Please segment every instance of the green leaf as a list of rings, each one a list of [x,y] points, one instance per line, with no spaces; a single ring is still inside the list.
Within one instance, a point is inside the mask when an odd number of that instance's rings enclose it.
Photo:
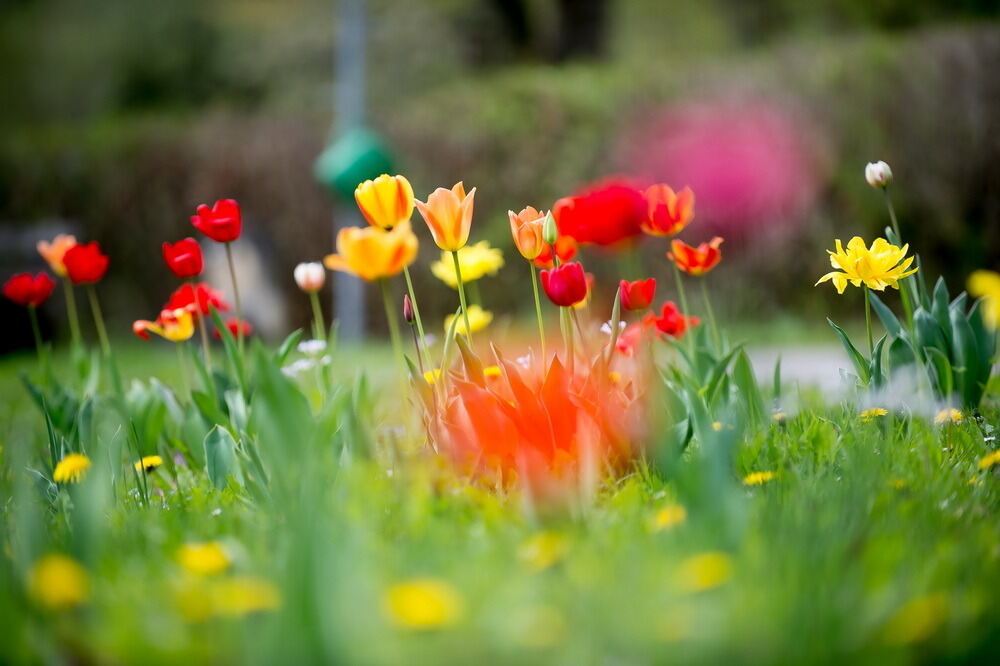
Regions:
[[[275,353],[274,358],[275,362],[279,365],[284,365],[288,356],[298,343],[302,337],[303,333],[302,329],[297,329],[286,337]]]
[[[885,379],[882,368],[882,363],[883,349],[888,336],[882,336],[875,345],[869,367],[869,375],[871,379],[871,385],[875,387],[883,386]]]
[[[978,407],[984,388],[978,381],[977,373],[978,365],[977,343],[971,327],[963,311],[958,308],[951,308],[950,315],[953,345],[952,349],[953,367],[955,378],[955,385],[961,396],[964,408],[971,409]]]
[[[916,356],[911,343],[908,337],[898,337],[889,345],[889,365],[890,371],[914,364],[916,361]]]
[[[245,368],[242,356],[239,352],[238,343],[223,321],[217,310],[213,307],[210,312],[217,331],[222,339],[223,344],[229,364],[233,371],[242,392],[247,393],[247,382]]]
[[[236,454],[236,443],[229,431],[217,424],[207,434],[204,441],[206,468],[209,478],[215,488],[220,489],[227,485],[229,476],[235,478],[242,484],[242,478]]]
[[[779,403],[782,396],[781,375],[781,370],[782,360],[780,354],[777,358],[774,369],[772,385],[773,393],[773,400],[776,404]]]
[[[750,419],[760,423],[765,420],[766,408],[749,359],[744,350],[740,349],[733,368],[733,377],[734,383],[746,406]]]
[[[953,374],[951,364],[947,355],[939,349],[934,347],[927,347],[924,350],[926,356],[934,373],[934,378],[936,382],[939,396],[943,398],[947,398],[952,394],[954,385]]]
[[[885,305],[879,297],[873,292],[869,290],[869,296],[872,306],[883,325],[890,335],[898,337],[901,334],[902,328],[898,319],[893,313],[889,307]]]
[[[833,322],[831,319],[827,318],[828,323],[832,327],[848,354],[852,362],[859,377],[864,385],[868,384],[870,380],[870,376],[869,363],[853,344],[844,330]]]
[[[932,302],[931,313],[941,329],[947,340],[946,347],[950,347],[952,343],[951,338],[951,328],[949,310],[949,295],[946,284],[943,277],[939,277],[934,289]]]
[[[209,424],[228,424],[229,420],[227,416],[221,409],[213,398],[206,394],[198,391],[192,391],[191,398],[198,410]]]
[[[914,325],[915,329],[917,346],[924,349],[929,348],[935,348],[947,355],[949,347],[945,335],[937,321],[937,319],[925,310],[921,308],[916,311],[914,318]]]

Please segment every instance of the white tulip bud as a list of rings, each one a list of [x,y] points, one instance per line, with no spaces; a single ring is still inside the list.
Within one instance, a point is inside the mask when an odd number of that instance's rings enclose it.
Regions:
[[[299,288],[306,292],[314,292],[319,290],[324,286],[326,273],[323,265],[317,262],[311,262],[309,263],[301,263],[296,266],[294,270],[294,278]]]
[[[893,176],[890,166],[885,161],[880,161],[873,163],[867,163],[865,170],[865,178],[867,182],[872,188],[883,189],[892,182]]]

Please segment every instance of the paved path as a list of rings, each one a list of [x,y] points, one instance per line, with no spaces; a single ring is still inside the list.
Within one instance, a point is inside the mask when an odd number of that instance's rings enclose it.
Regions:
[[[850,368],[850,361],[841,347],[821,346],[752,347],[748,350],[758,381],[770,385],[776,360],[780,356],[782,360],[782,383],[797,382],[803,386],[812,386],[827,390],[837,390],[841,385],[840,368]]]

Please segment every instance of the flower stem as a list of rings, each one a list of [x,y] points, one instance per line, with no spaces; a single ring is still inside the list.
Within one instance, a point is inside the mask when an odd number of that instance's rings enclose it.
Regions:
[[[900,292],[910,332],[913,333],[914,320],[913,317],[913,310],[914,302],[919,302],[919,296],[916,289],[916,275],[903,278],[904,288]],[[898,242],[903,243],[901,234],[893,204],[887,187],[884,187],[883,193],[890,218],[891,225]],[[919,264],[919,257],[915,261]]]
[[[181,385],[184,393],[190,394],[190,390],[188,381],[186,364],[182,347],[185,343],[179,342],[175,344],[178,357],[178,368],[181,378]]]
[[[201,300],[195,280],[192,278],[189,283],[193,293],[197,309],[195,316],[196,323],[200,334],[206,366],[211,369],[211,355],[207,329],[205,325]]]
[[[416,323],[416,331],[419,336],[420,343],[417,347],[417,355],[420,356],[426,338],[420,312],[408,267],[404,267],[404,275],[411,303],[413,307],[415,323]],[[427,354],[427,362],[429,366],[431,362],[429,355],[429,350],[423,348],[423,353]]]
[[[101,309],[99,303],[94,285],[89,283],[87,286],[89,300],[103,355],[110,358],[110,346]]]
[[[870,289],[865,285],[865,311],[866,325],[869,353],[869,358],[873,358],[873,337],[871,316],[871,312]]]
[[[673,267],[674,269],[675,279],[678,293],[678,297],[681,303],[682,314],[685,316],[689,315],[687,300],[683,284],[681,272],[675,262]],[[688,335],[687,338],[689,348],[693,355],[694,349],[693,335]]]
[[[80,346],[82,340],[73,284],[67,276],[63,278],[66,300],[66,305],[72,340],[74,347]]]
[[[468,340],[470,347],[472,347],[472,332],[467,309],[465,288],[461,272],[460,264],[457,251],[452,251],[453,260],[456,273],[456,277],[464,321],[466,332],[466,336]]]
[[[392,344],[401,380],[404,386],[406,374],[405,369],[404,355],[396,310],[388,286],[388,280],[382,277],[379,282],[386,314]]]
[[[233,289],[236,317],[239,324],[237,328],[237,340],[240,354],[242,357],[244,348],[243,319],[234,261],[231,250],[231,242],[226,242],[225,247],[226,255]]]
[[[326,341],[327,337],[325,323],[317,291],[310,291],[309,296],[313,313],[314,323],[313,321],[314,336],[318,339]]]
[[[709,296],[706,284],[703,278],[701,284],[702,294],[712,333],[713,339],[718,353],[722,354],[722,349],[721,340],[716,320]]]
[[[28,310],[38,358],[44,373],[46,369],[46,356],[44,353],[43,343],[35,305],[29,305]]]
[[[533,262],[528,262],[530,267],[535,307],[536,315],[540,338],[542,362],[544,367],[547,358],[543,318],[537,278],[536,274],[537,270]]]

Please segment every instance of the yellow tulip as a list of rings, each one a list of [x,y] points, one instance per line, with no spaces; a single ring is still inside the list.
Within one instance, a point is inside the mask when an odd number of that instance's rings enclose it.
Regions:
[[[984,320],[987,325],[994,329],[1000,328],[1000,274],[992,271],[979,270],[972,273],[968,280],[968,290],[972,296],[983,298],[983,310]]]
[[[906,257],[908,244],[901,248],[891,244],[883,238],[878,238],[868,248],[862,238],[856,236],[849,241],[845,252],[840,240],[836,240],[836,251],[829,251],[831,264],[837,271],[828,272],[818,280],[816,285],[831,280],[839,293],[843,294],[848,282],[857,287],[863,284],[870,289],[882,291],[887,287],[898,288],[898,280],[917,272],[917,268],[907,270],[913,261],[913,257]]]
[[[478,305],[470,305],[467,312],[472,334],[484,329],[492,322],[494,316],[492,312],[485,310]],[[456,334],[461,335],[467,335],[464,317],[459,314],[459,319],[455,327]],[[450,330],[455,316],[456,315],[452,314],[447,316],[444,321],[444,328],[446,332]]]
[[[466,246],[457,252],[463,282],[468,283],[479,279],[487,275],[493,275],[504,265],[504,261],[501,250],[497,248],[491,248],[488,241],[482,241]],[[436,277],[453,289],[457,289],[458,285],[454,262],[449,252],[442,252],[440,260],[431,264],[431,271]]]
[[[163,310],[160,316],[156,321],[138,320],[133,323],[133,332],[140,337],[148,340],[150,331],[172,342],[182,342],[188,340],[193,336],[195,328],[193,313],[185,307],[172,310]]]
[[[384,174],[373,180],[368,180],[358,185],[354,195],[358,207],[370,225],[387,231],[410,219],[414,208],[414,194],[409,181],[402,175],[391,176]]]
[[[415,260],[418,247],[418,241],[408,220],[404,220],[388,232],[373,227],[363,228],[354,227],[341,229],[336,238],[337,253],[325,256],[324,263],[327,268],[352,274],[367,281],[372,281],[396,275]]]
[[[466,194],[463,183],[459,182],[450,189],[438,188],[429,195],[426,203],[416,200],[415,204],[431,232],[435,242],[440,249],[447,251],[457,251],[466,245],[470,232],[476,187]]]

